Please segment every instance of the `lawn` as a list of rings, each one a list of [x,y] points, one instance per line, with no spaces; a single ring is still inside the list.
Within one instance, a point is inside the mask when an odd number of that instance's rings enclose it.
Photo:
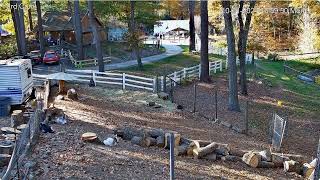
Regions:
[[[320,69],[320,57],[316,57],[318,58],[306,59],[298,60],[294,60],[286,61],[286,64],[291,67],[295,69],[303,72],[307,72],[314,69]]]
[[[304,112],[311,111],[316,111],[319,106],[320,108],[320,86],[311,84],[307,84],[299,80],[294,76],[288,75],[283,72],[283,61],[257,61],[257,65],[258,69],[257,70],[258,76],[268,83],[271,87],[279,87],[283,89],[288,93],[296,95],[295,102],[290,105]],[[313,65],[307,64],[304,62],[294,61],[290,64],[300,67],[305,67],[303,68],[311,70]]]
[[[129,72],[137,74],[141,74],[157,76],[161,76],[167,74],[169,74],[182,69],[186,67],[191,67],[199,64],[200,62],[200,55],[198,54],[193,54],[189,53],[189,47],[184,45],[179,46],[184,50],[181,54],[169,57],[160,61],[154,62],[155,63],[144,64],[143,69],[141,70],[136,66],[128,67],[130,68],[122,69],[121,71]],[[216,60],[221,60],[225,61],[225,57],[224,56],[214,55],[210,55],[209,58],[212,61]]]

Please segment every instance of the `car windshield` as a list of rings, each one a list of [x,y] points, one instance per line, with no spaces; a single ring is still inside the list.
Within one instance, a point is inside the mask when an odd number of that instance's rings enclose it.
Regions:
[[[52,58],[55,57],[55,54],[53,53],[50,53],[46,54],[47,59],[48,58]]]

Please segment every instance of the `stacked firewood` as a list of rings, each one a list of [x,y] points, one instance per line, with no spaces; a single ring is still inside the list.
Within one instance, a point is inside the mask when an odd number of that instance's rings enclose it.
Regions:
[[[284,171],[289,172],[295,172],[307,178],[312,178],[316,164],[316,160],[314,160],[310,163],[301,163],[303,158],[302,156],[289,154],[275,153],[269,149],[261,151],[245,151],[235,148],[231,149],[229,145],[221,143],[201,140],[193,140],[182,137],[179,133],[170,131],[165,131],[161,129],[137,129],[126,127],[126,128],[113,130],[117,136],[129,141],[134,144],[145,147],[154,146],[169,149],[169,144],[170,134],[174,133],[174,152],[175,156],[191,156],[197,159],[202,159],[211,161],[222,160],[222,161],[243,162],[249,166],[255,168],[284,168]]]

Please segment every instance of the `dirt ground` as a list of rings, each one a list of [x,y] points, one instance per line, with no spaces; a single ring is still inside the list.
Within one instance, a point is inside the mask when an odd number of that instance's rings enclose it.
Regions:
[[[157,99],[154,94],[135,91],[127,91],[98,87],[91,88],[84,85],[72,85],[78,92],[80,96],[78,101],[61,100],[55,102],[55,107],[62,108],[68,116],[68,123],[64,125],[53,124],[54,134],[42,134],[39,142],[33,153],[33,158],[37,163],[37,167],[34,173],[37,179],[169,179],[169,151],[155,147],[146,148],[133,145],[129,142],[121,140],[117,146],[111,147],[87,143],[83,143],[80,139],[81,134],[88,132],[96,132],[101,139],[107,138],[114,128],[127,126],[141,128],[161,128],[165,130],[173,130],[178,132],[184,137],[227,143],[231,146],[246,150],[262,150],[268,147],[264,131],[260,125],[260,116],[264,122],[272,111],[258,103],[275,106],[277,98],[280,92],[275,91],[271,93],[262,85],[250,83],[249,92],[254,92],[249,97],[254,104],[249,103],[252,108],[249,112],[250,117],[251,126],[249,135],[239,134],[226,128],[216,124],[201,116],[213,117],[212,98],[208,96],[208,92],[213,93],[213,88],[218,87],[219,101],[219,119],[241,125],[241,121],[234,117],[241,117],[241,113],[229,113],[225,107],[226,83],[222,78],[208,85],[199,84],[197,108],[199,113],[193,114],[191,111],[193,84],[175,89],[175,101],[184,106],[184,110],[175,110],[175,104]],[[176,158],[175,174],[177,179],[300,179],[298,175],[284,172],[282,168],[268,169],[251,168],[240,162],[231,162],[199,160],[183,156]],[[311,119],[299,119],[290,115],[290,128],[288,140],[284,142],[284,152],[302,154],[309,160],[315,153],[319,129],[313,129],[309,127],[319,127],[319,123]],[[164,107],[157,109],[144,105],[145,102],[152,100]],[[244,96],[239,98],[243,100]]]

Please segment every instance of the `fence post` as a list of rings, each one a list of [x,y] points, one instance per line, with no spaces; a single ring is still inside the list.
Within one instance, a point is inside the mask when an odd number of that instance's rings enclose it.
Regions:
[[[186,68],[183,68],[183,77],[185,80],[186,76]]]
[[[158,76],[156,76],[153,80],[153,92],[156,93],[158,92]]]
[[[320,138],[319,141],[317,151],[317,162],[314,172],[314,179],[316,180],[320,178],[319,172],[320,170]]]
[[[167,92],[167,83],[166,79],[167,81],[167,76],[165,76],[167,75],[163,76],[163,92]]]
[[[248,101],[246,101],[245,108],[244,116],[245,130],[245,134],[248,134]]]
[[[177,72],[175,70],[174,75],[174,86],[176,86],[177,78]]]
[[[93,72],[93,80],[96,87],[96,75],[94,71]]]
[[[216,73],[217,69],[217,62],[215,60],[214,65],[214,73]]]
[[[209,62],[209,77],[211,74],[211,69],[212,71],[211,65],[212,67],[212,62]]]
[[[123,91],[124,89],[125,91],[125,87],[126,81],[125,82],[126,77],[125,73],[123,73],[122,80]]]
[[[201,76],[201,64],[198,65],[199,71],[199,79]]]
[[[223,69],[222,65],[222,61],[221,60],[219,61],[220,65],[220,71],[221,73]]]
[[[196,111],[196,96],[197,92],[196,91],[197,86],[198,85],[194,84],[194,95],[193,108],[193,113],[197,112]]]
[[[170,180],[174,180],[174,164],[175,166],[174,159],[174,143],[175,145],[174,140],[174,134],[172,133],[170,133]]]
[[[226,69],[228,69],[228,57],[226,57]]]
[[[215,90],[215,121],[218,121],[218,105],[217,94],[217,90]]]

